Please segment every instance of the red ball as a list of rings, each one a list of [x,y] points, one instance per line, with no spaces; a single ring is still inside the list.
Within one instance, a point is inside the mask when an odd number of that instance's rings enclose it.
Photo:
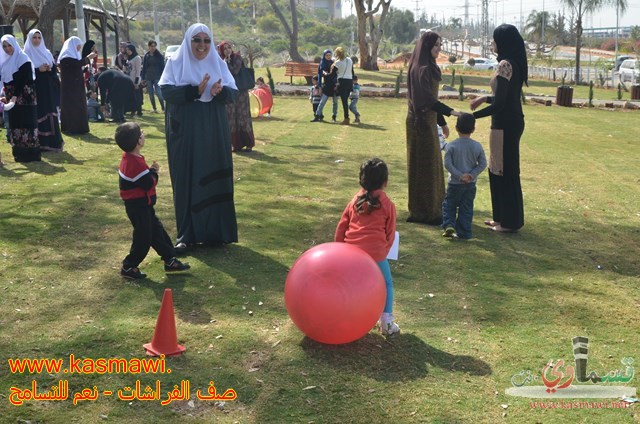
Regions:
[[[362,249],[346,243],[331,242],[316,246],[303,253],[294,264],[288,274],[285,284],[285,304],[289,315],[298,328],[307,336],[319,342],[329,344],[338,344],[349,343],[362,337],[370,331],[382,313],[386,299],[386,289],[383,275],[375,261]]]

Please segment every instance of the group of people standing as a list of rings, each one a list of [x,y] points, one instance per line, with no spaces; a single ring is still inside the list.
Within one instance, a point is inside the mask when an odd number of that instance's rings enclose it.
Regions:
[[[470,108],[474,110],[484,103],[489,103],[489,107],[473,112],[475,118],[492,117],[490,137],[489,178],[491,192],[492,218],[483,221],[492,230],[498,232],[517,232],[524,224],[524,213],[522,192],[520,180],[519,149],[520,139],[524,129],[524,118],[521,101],[522,85],[528,82],[526,49],[521,35],[513,25],[503,24],[494,29],[492,44],[499,63],[490,84],[494,95],[479,97],[471,101]],[[406,122],[408,179],[409,185],[408,222],[418,222],[430,225],[443,225],[444,173],[437,127],[441,126],[445,136],[449,136],[449,129],[443,116],[461,115],[438,100],[437,95],[441,72],[436,62],[440,49],[441,38],[436,32],[426,32],[420,38],[411,57],[408,72],[408,113]],[[470,220],[473,216],[472,212],[465,219]],[[467,183],[475,185],[475,178]],[[463,228],[462,233],[471,234]]]
[[[41,32],[33,28],[29,33],[23,50],[13,35],[9,34],[2,36],[2,51],[0,57],[1,79],[4,92],[2,99],[3,106],[10,103],[14,105],[8,113],[7,129],[8,133],[8,140],[12,147],[12,153],[16,162],[40,161],[42,151],[63,151],[63,142],[58,117],[58,107],[60,103],[61,89],[58,74],[58,66],[62,66],[59,60],[55,61],[52,54],[46,47]]]
[[[333,102],[333,107],[332,120],[336,122],[338,107],[337,99],[340,98],[342,104],[344,117],[340,124],[349,126],[350,122],[349,110],[353,110],[356,118],[355,122],[359,122],[359,114],[355,108],[349,106],[349,99],[353,91],[355,74],[352,59],[346,55],[342,47],[335,48],[335,58],[332,58],[332,53],[330,49],[325,50],[318,67],[317,84],[321,91],[320,101],[314,105],[314,119],[310,122],[320,122],[324,120],[323,110],[330,96]],[[311,101],[313,102],[313,93]]]

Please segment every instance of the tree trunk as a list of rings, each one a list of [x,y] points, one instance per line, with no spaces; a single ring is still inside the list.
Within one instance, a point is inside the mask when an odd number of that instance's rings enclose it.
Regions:
[[[46,46],[49,50],[54,51],[54,30],[55,16],[60,16],[71,0],[50,0],[44,4],[41,15],[40,15],[37,27],[40,31],[44,40]]]
[[[304,58],[298,53],[298,25],[296,4],[296,0],[290,0],[290,6],[292,18],[292,27],[290,27],[284,15],[275,2],[275,0],[268,0],[274,12],[282,24],[289,38],[289,55],[294,62],[305,62]]]
[[[579,16],[576,23],[576,59],[575,76],[574,80],[576,85],[580,83],[580,63],[581,45],[583,29],[582,26],[582,20],[580,16]]]
[[[358,41],[360,58],[359,60],[361,69],[372,70],[379,70],[377,63],[377,56],[378,50],[383,33],[382,29],[390,6],[391,0],[378,0],[376,7],[372,10],[372,4],[374,0],[358,0],[355,2],[358,24]],[[382,6],[382,10],[377,27],[374,16]],[[367,22],[369,25],[369,33],[371,40],[370,45],[366,38],[366,30]],[[367,2],[368,10],[364,7]]]

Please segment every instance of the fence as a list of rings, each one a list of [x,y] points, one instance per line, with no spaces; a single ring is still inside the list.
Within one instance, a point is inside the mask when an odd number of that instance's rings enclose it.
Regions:
[[[541,78],[553,81],[561,82],[566,72],[565,83],[575,84],[575,67],[553,67],[530,65],[528,71],[530,77]],[[596,86],[615,87],[619,81],[618,73],[600,68],[585,66],[581,66],[580,71],[580,76],[581,82],[587,84],[592,80]]]

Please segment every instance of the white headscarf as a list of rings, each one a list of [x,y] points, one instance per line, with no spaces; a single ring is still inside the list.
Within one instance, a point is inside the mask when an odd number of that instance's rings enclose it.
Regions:
[[[175,54],[168,60],[165,66],[164,71],[159,81],[159,85],[168,85],[181,86],[190,85],[195,86],[199,85],[206,74],[210,76],[208,83],[199,100],[203,102],[209,102],[213,98],[210,91],[214,83],[221,79],[221,84],[230,88],[237,89],[234,78],[229,70],[227,65],[219,55],[215,48],[211,31],[205,24],[196,23],[189,27],[185,34],[182,44]],[[192,37],[201,32],[206,34],[212,40],[210,50],[207,56],[201,60],[196,59],[192,51],[191,44]]]
[[[62,62],[60,61],[65,58],[72,58],[78,60],[82,59],[81,55],[81,51],[78,50],[78,46],[82,47],[83,43],[80,38],[76,36],[72,36],[64,42],[62,49],[58,58],[58,64]]]
[[[41,43],[37,47],[32,44],[32,39],[35,34],[39,32],[42,37],[41,31],[37,29],[32,29],[28,34],[27,39],[25,43],[24,52],[28,55],[32,62],[34,68],[38,68],[44,64],[52,66],[54,65],[54,60],[52,55],[50,51],[46,48],[45,43],[43,38],[41,38]]]
[[[23,65],[27,62],[31,62],[29,56],[22,50],[14,36],[9,34],[7,34],[1,37],[1,41],[2,43],[6,42],[12,45],[14,51],[12,55],[5,54],[4,49],[0,49],[0,57],[1,79],[3,83],[7,83],[13,81],[13,74]],[[33,78],[35,81],[35,70],[31,64]]]

